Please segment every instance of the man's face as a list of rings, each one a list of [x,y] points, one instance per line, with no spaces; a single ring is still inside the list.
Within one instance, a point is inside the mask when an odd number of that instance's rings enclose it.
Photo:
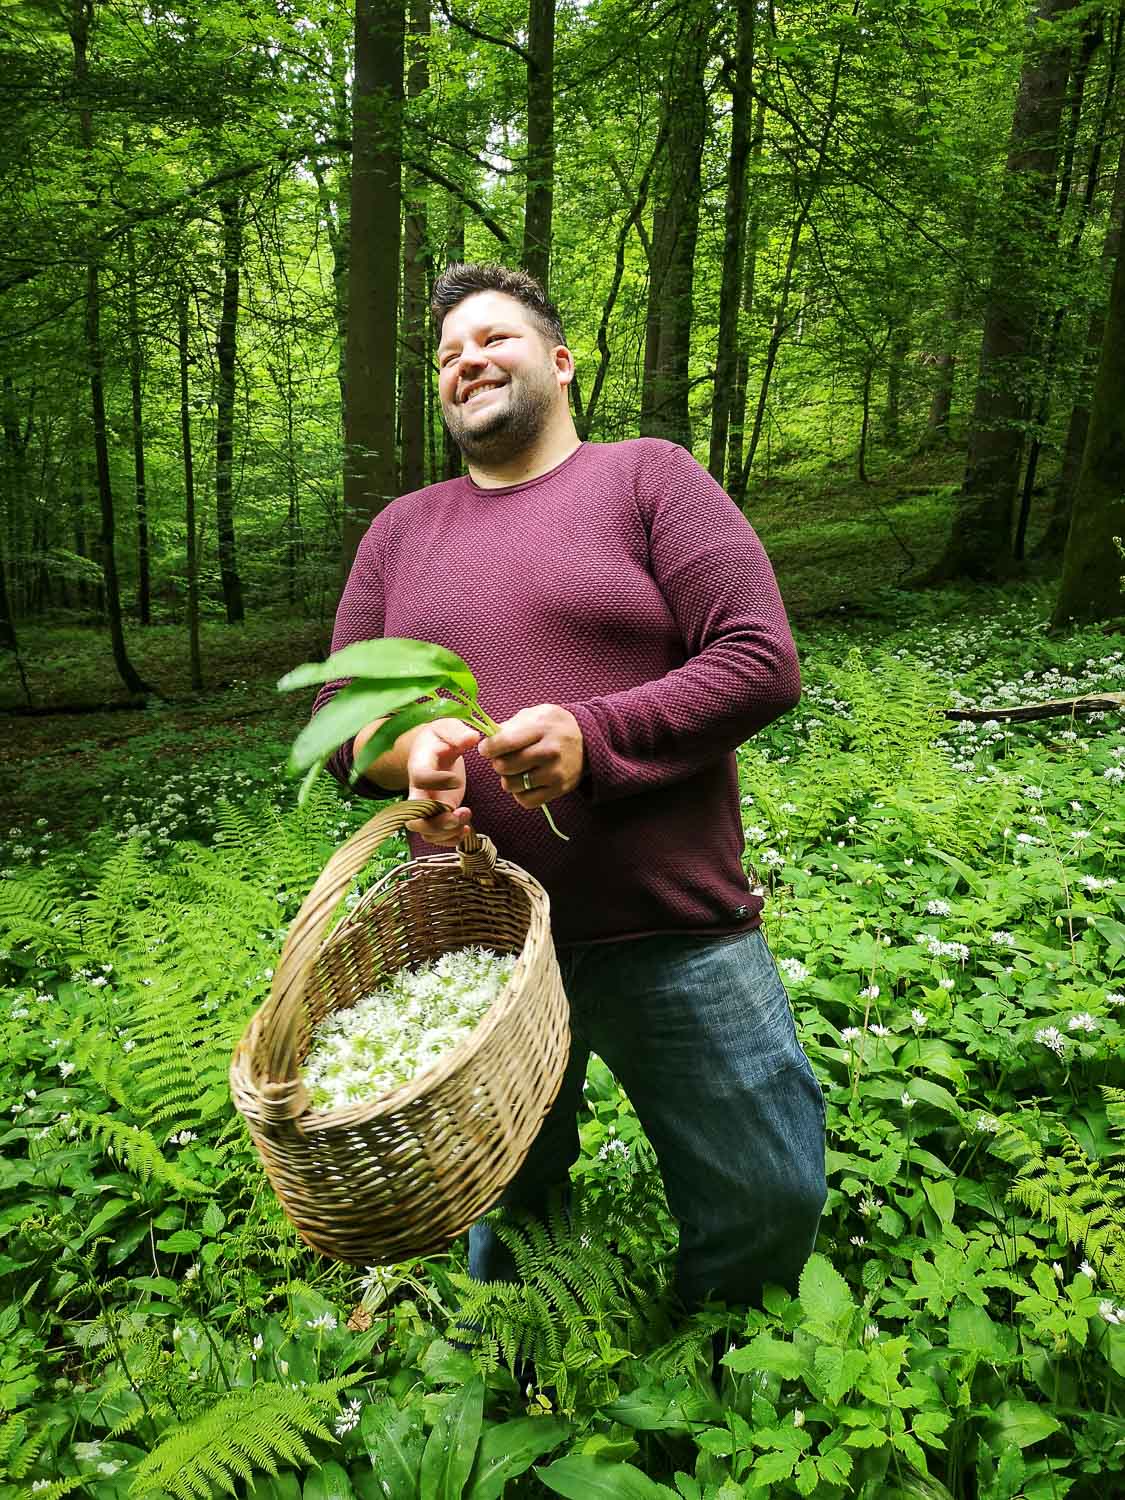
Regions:
[[[528,448],[537,439],[565,388],[552,350],[521,303],[503,293],[488,291],[472,294],[444,317],[437,354],[439,366],[439,392],[445,423],[468,460],[507,462]]]

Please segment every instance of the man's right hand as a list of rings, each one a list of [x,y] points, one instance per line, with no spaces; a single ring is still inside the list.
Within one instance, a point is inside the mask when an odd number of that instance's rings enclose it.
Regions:
[[[464,754],[481,739],[481,735],[461,720],[449,717],[421,726],[412,734],[407,756],[408,798],[433,799],[444,803],[449,810],[432,818],[408,823],[406,827],[432,844],[444,847],[455,847],[472,820],[471,810],[463,804],[466,788]]]

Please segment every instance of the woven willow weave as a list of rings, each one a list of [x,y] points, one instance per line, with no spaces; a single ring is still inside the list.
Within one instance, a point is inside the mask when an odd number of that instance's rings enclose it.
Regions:
[[[523,1160],[561,1083],[569,1048],[568,1007],[550,934],[548,898],[539,883],[517,866],[498,860],[490,841],[470,833],[456,852],[400,865],[364,895],[327,938],[321,938],[329,918],[378,845],[412,820],[433,815],[439,804],[407,800],[381,811],[334,854],[299,911],[286,940],[268,1000],[256,1012],[234,1053],[230,1077],[234,1103],[245,1119],[275,1192],[305,1242],[327,1255],[358,1265],[389,1264],[442,1250],[497,1200]],[[467,1038],[430,1069],[384,1096],[328,1111],[312,1111],[298,1072],[308,1052],[311,1029],[321,1018],[372,993],[393,971],[471,944],[519,956],[505,988]]]

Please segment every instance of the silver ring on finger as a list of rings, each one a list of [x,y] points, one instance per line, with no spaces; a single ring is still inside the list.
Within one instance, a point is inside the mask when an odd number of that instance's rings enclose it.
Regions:
[[[522,775],[521,781],[523,789],[527,792],[531,792],[535,789],[532,783],[530,771],[525,771]]]

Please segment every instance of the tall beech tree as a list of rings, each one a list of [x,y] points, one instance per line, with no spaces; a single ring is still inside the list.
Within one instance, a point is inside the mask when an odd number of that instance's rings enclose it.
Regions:
[[[401,441],[400,489],[405,492],[418,489],[425,483],[428,371],[427,367],[428,281],[428,217],[425,185],[417,172],[408,173],[409,193],[404,215],[402,324],[399,345],[399,418]],[[412,100],[422,99],[430,86],[427,48],[431,27],[430,0],[411,0],[409,13],[407,95]]]
[[[667,53],[662,94],[662,128],[667,130],[667,148],[658,174],[652,223],[640,427],[642,435],[665,437],[691,449],[692,437],[689,409],[691,339],[693,316],[693,277],[701,198],[700,164],[709,115],[705,84],[711,9],[689,4],[681,10]]]
[[[344,507],[341,562],[346,573],[369,522],[397,493],[395,357],[399,312],[402,121],[405,17],[403,0],[356,0],[352,118],[352,157],[348,270],[347,399],[345,414]]]
[[[1022,463],[1028,367],[1041,310],[1041,267],[1053,251],[1061,121],[1071,60],[1071,32],[1063,22],[1078,0],[1040,0],[1034,17],[1039,29],[1030,35],[1015,107],[982,336],[979,369],[965,471],[948,546],[933,572],[933,578],[964,577],[994,581],[1012,571],[1011,536],[1014,501]]]
[[[1119,248],[1106,316],[1101,356],[1090,406],[1089,427],[1072,512],[1053,624],[1058,627],[1072,620],[1084,621],[1116,619],[1125,615],[1122,578],[1125,570],[1122,542],[1125,537],[1125,365],[1125,249]]]
[[[100,248],[95,237],[91,239],[86,250],[84,336],[89,384],[96,479],[100,510],[99,557],[103,576],[105,608],[115,666],[128,692],[138,698],[152,691],[135,669],[127,652],[123,626],[115,544],[115,518],[107,428],[101,320]],[[91,165],[94,149],[93,113],[89,100],[89,44],[94,15],[94,0],[71,0],[68,16],[68,31],[72,47],[79,131],[83,159],[87,166],[87,191],[94,196]]]
[[[242,210],[238,194],[222,196],[219,205],[221,224],[221,308],[215,348],[216,362],[215,485],[217,542],[220,572],[227,622],[233,624],[244,621],[242,586],[237,563],[233,508],[234,421],[236,390],[236,369],[242,247]]]
[[[721,484],[724,479],[728,435],[737,389],[739,311],[743,292],[743,269],[746,237],[747,175],[751,149],[751,122],[755,8],[752,0],[736,0],[733,56],[725,60],[725,71],[730,83],[732,100],[730,156],[727,175],[719,317],[708,466],[712,476]]]
[[[545,287],[549,286],[555,173],[554,104],[555,31],[556,22],[555,0],[529,0],[528,14],[526,187],[522,262],[523,268],[536,277]]]

